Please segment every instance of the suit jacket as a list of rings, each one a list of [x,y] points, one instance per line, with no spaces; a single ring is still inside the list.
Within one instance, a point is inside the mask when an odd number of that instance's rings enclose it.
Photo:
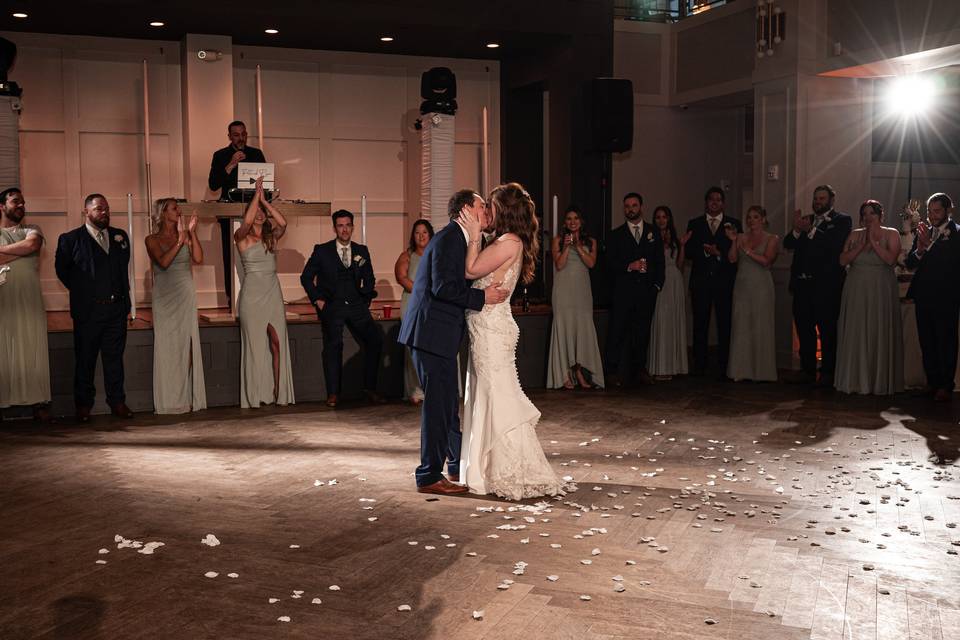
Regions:
[[[325,303],[335,302],[336,283],[338,272],[344,269],[335,239],[315,246],[311,256],[305,266],[300,278],[301,283],[312,304],[322,299]],[[375,288],[375,277],[368,248],[364,245],[351,242],[351,270],[355,285],[360,296],[368,305],[377,295]]]
[[[784,248],[793,251],[793,257],[791,265],[790,286],[792,292],[798,279],[815,279],[820,289],[828,288],[835,290],[841,289],[847,272],[839,262],[839,258],[852,227],[852,220],[849,215],[835,211],[830,211],[825,216],[823,222],[817,226],[812,236],[801,233],[798,239],[792,232],[786,234],[783,241]]]
[[[948,237],[941,236],[931,245],[923,256],[917,256],[917,240],[916,236],[906,260],[906,266],[915,270],[906,297],[923,304],[942,303],[955,306],[960,300],[960,286],[957,281],[960,277],[960,225],[950,219],[947,224]]]
[[[210,171],[208,178],[208,184],[210,191],[221,192],[220,197],[224,199],[231,188],[237,187],[238,167],[235,167],[231,173],[227,174],[225,170],[236,150],[230,145],[218,150],[213,154]],[[243,149],[246,157],[245,162],[266,162],[263,152],[257,148],[248,146]],[[248,188],[253,188],[251,184]]]
[[[613,292],[615,297],[622,298],[647,287],[651,287],[660,290],[663,286],[665,275],[664,255],[659,227],[644,221],[639,245],[626,222],[613,230],[607,245],[607,265],[614,277]],[[647,272],[627,271],[627,265],[641,258],[647,260]]]
[[[459,350],[465,326],[465,309],[480,311],[484,305],[484,292],[479,289],[473,289],[465,277],[466,243],[460,225],[451,221],[430,240],[420,260],[414,284],[401,325],[398,342],[402,344],[448,358],[454,358]]]
[[[106,256],[106,269],[96,267],[100,262],[95,259],[95,252],[103,252],[102,248],[90,235],[85,225],[59,236],[55,259],[55,268],[58,278],[69,291],[70,311],[73,320],[84,320],[89,316],[94,305],[99,283],[103,285],[103,279],[114,279],[119,297],[118,302],[130,307],[128,266],[130,257],[130,243],[126,232],[118,228],[108,227],[109,252]]]
[[[686,231],[692,231],[692,235],[686,245],[686,257],[693,261],[690,280],[691,289],[708,285],[715,280],[719,280],[722,284],[732,286],[736,275],[737,265],[729,261],[727,256],[732,243],[727,237],[724,226],[731,223],[739,234],[743,231],[740,221],[724,214],[722,220],[715,233],[711,233],[707,218],[705,214],[689,220]],[[703,249],[703,244],[715,244],[720,252],[719,256],[706,255]]]

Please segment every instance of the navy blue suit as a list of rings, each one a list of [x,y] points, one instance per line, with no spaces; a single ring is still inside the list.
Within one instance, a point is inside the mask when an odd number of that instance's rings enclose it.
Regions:
[[[452,475],[459,475],[461,437],[459,415],[459,402],[456,358],[465,329],[465,309],[480,310],[484,307],[484,291],[471,288],[465,277],[466,243],[461,227],[452,221],[431,239],[420,260],[415,281],[402,322],[398,342],[411,348],[412,358],[425,395],[422,407],[421,430],[421,463],[416,472],[416,482],[421,488],[441,480],[444,461],[448,461],[447,470]]]
[[[947,237],[941,236],[921,255],[917,255],[917,237],[906,260],[906,267],[915,269],[906,297],[914,300],[918,332],[923,364],[929,387],[934,390],[953,391],[958,357],[958,318],[960,314],[960,289],[957,284],[960,279],[960,225],[950,219],[946,226]]]
[[[130,307],[128,267],[130,256],[130,244],[126,233],[121,229],[110,227],[105,231],[109,240],[109,254],[91,237],[85,225],[60,235],[56,252],[55,267],[58,278],[69,291],[70,311],[73,322],[75,361],[74,396],[77,407],[91,408],[95,400],[94,376],[98,356],[102,361],[107,404],[113,407],[125,402],[123,358],[127,332],[127,317]]]
[[[375,278],[368,247],[350,242],[351,260],[350,267],[344,267],[336,240],[332,240],[316,246],[301,275],[301,283],[311,302],[316,306],[318,301],[324,301],[323,309],[317,311],[323,330],[323,367],[328,394],[340,394],[341,384],[343,341],[343,328],[347,327],[364,350],[364,390],[376,391],[378,370],[382,348],[382,337],[369,311],[370,302],[376,297]]]

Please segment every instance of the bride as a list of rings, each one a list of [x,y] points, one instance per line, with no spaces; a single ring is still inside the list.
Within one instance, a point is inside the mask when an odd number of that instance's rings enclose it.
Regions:
[[[512,315],[508,300],[496,305],[487,305],[480,312],[467,311],[466,321],[470,339],[470,357],[467,376],[462,427],[464,452],[461,459],[461,479],[473,493],[484,494],[492,493],[512,500],[563,493],[564,485],[548,464],[534,429],[542,415],[521,390],[516,365],[516,350],[520,331]],[[466,278],[476,280],[472,287],[481,289],[495,282],[501,283],[500,287],[512,292],[518,280],[528,283],[533,280],[539,245],[535,206],[528,193],[516,182],[494,188],[490,198],[491,216],[495,221],[496,240],[481,252],[482,223],[477,217],[464,212],[460,220],[467,230],[469,238],[466,261]]]

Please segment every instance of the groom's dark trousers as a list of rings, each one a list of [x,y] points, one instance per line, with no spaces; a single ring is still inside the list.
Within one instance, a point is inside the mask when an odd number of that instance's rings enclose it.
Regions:
[[[459,414],[458,377],[456,362],[465,327],[465,309],[480,310],[484,303],[484,291],[471,288],[465,278],[466,241],[462,228],[452,221],[434,236],[424,251],[404,316],[398,341],[411,348],[412,358],[424,392],[421,421],[421,463],[415,473],[417,487],[423,487],[441,480],[445,460],[450,475],[459,475],[461,436]]]

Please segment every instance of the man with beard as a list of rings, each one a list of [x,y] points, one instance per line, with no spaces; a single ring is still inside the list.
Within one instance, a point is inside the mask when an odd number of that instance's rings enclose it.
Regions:
[[[128,266],[130,257],[130,244],[127,235],[122,229],[110,227],[110,208],[105,196],[96,193],[87,196],[84,203],[85,224],[60,236],[56,253],[55,264],[57,276],[69,292],[71,318],[73,322],[75,361],[74,395],[77,419],[88,423],[95,398],[94,376],[98,357],[102,360],[106,399],[114,416],[128,419],[134,415],[125,402],[123,357],[127,332],[127,316],[130,308]]]
[[[643,199],[640,194],[631,192],[623,198],[625,223],[612,232],[607,248],[607,262],[613,278],[613,297],[610,313],[604,360],[605,376],[610,387],[620,386],[622,369],[626,370],[627,382],[636,374],[641,384],[653,384],[653,380],[646,368],[651,326],[658,293],[663,286],[665,274],[664,255],[658,226],[643,221],[642,212]],[[621,363],[621,356],[626,356],[627,362]]]
[[[834,210],[836,192],[830,185],[821,185],[814,190],[812,204],[813,214],[804,216],[799,209],[795,211],[793,232],[785,235],[783,243],[785,249],[793,251],[789,289],[793,295],[793,315],[799,343],[799,352],[803,374],[802,382],[817,383],[820,387],[831,388],[833,384],[837,345],[837,330],[842,290],[847,270],[838,261],[852,226],[851,217]],[[816,378],[817,364],[816,355],[818,334],[820,339],[820,380]]]
[[[44,239],[39,227],[22,223],[25,216],[25,200],[19,188],[8,188],[0,193],[0,329],[0,409],[16,406],[32,406],[35,421],[51,422],[48,406],[51,398],[46,316],[42,298],[38,267],[39,255]]]

